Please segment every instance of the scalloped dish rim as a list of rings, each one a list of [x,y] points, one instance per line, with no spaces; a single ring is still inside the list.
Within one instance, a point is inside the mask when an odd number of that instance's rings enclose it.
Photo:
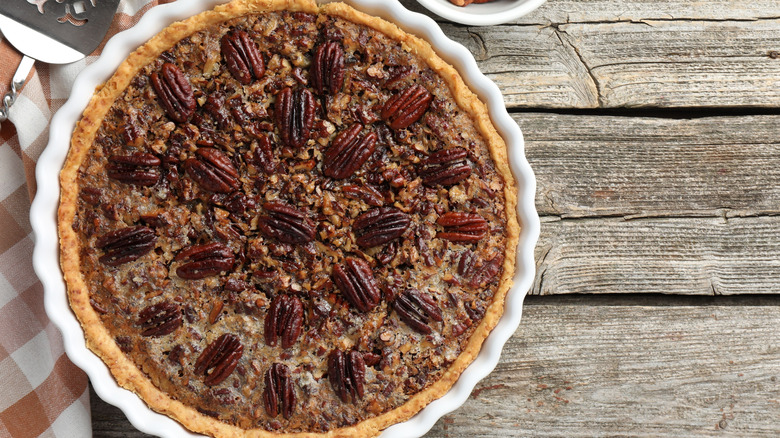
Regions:
[[[30,211],[30,218],[35,238],[33,266],[44,287],[44,305],[49,318],[62,333],[65,350],[71,361],[87,373],[97,394],[105,401],[121,409],[132,424],[142,432],[165,437],[201,436],[189,431],[173,419],[153,411],[136,395],[118,385],[102,360],[87,348],[83,329],[68,305],[66,287],[59,266],[59,250],[56,213],[58,208],[60,187],[58,177],[68,151],[71,134],[95,88],[107,80],[129,53],[174,21],[186,18],[226,2],[222,0],[193,0],[157,6],[149,10],[136,25],[112,37],[97,60],[82,71],[75,80],[69,99],[55,114],[50,124],[49,143],[39,158],[36,169],[37,192]],[[507,145],[510,166],[518,185],[517,215],[521,226],[514,283],[507,295],[504,312],[495,328],[485,341],[479,354],[445,395],[429,404],[409,420],[389,427],[380,435],[385,438],[421,436],[429,430],[439,418],[462,405],[478,382],[494,369],[498,362],[503,346],[519,325],[523,300],[535,277],[534,248],[539,235],[539,221],[534,202],[536,183],[533,173],[525,157],[522,133],[505,108],[503,98],[497,86],[480,72],[475,60],[467,49],[447,38],[435,22],[426,16],[408,11],[396,0],[345,0],[347,4],[363,12],[378,16],[429,42],[441,58],[455,67],[473,92],[486,104],[493,123]]]

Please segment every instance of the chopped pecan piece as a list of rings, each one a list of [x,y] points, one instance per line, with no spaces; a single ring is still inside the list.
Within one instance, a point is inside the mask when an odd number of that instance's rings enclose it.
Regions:
[[[256,44],[244,30],[234,30],[224,35],[221,40],[221,51],[227,67],[233,77],[239,82],[244,85],[250,84],[253,79],[260,79],[265,72],[265,64],[262,55],[260,54]]]
[[[294,90],[290,87],[286,87],[277,94],[276,99],[275,119],[279,132],[280,138],[285,145],[292,147],[299,148],[306,144],[310,136],[314,120],[315,106],[314,98],[311,92],[305,88],[298,88]]]
[[[349,198],[354,199],[361,200],[371,206],[378,207],[384,205],[384,197],[381,192],[371,185],[360,186],[349,184],[341,187],[342,192]]]
[[[378,246],[388,242],[401,236],[409,226],[411,222],[409,215],[394,207],[383,207],[369,210],[358,217],[353,224],[353,229],[357,236],[356,243],[363,247],[369,247]]]
[[[124,156],[116,155],[110,156],[106,168],[108,177],[127,184],[142,186],[153,186],[159,181],[160,177],[159,167],[162,161],[157,157],[148,153],[137,152],[131,155]]]
[[[267,314],[265,320],[264,335],[266,344],[272,346],[276,346],[278,338],[281,337],[281,345],[283,349],[287,349],[291,347],[301,334],[303,326],[303,306],[301,301],[298,297],[282,294],[280,294],[275,297]]]
[[[79,197],[89,204],[95,206],[100,205],[101,203],[102,190],[97,188],[87,187],[83,187],[80,192]]]
[[[160,228],[168,226],[171,224],[171,219],[170,215],[166,212],[151,212],[146,214],[142,214],[140,217],[141,221],[146,225],[151,228]]]
[[[453,148],[441,150],[433,153],[425,160],[420,163],[421,167],[418,173],[422,180],[423,184],[430,186],[435,186],[439,185],[446,186],[453,185],[469,177],[472,170],[466,159],[468,152],[464,149],[460,147],[453,147]]]
[[[329,41],[322,44],[317,48],[313,61],[311,69],[311,83],[314,89],[320,94],[327,92],[334,94],[338,93],[341,89],[343,85],[345,72],[344,65],[344,50],[341,44],[335,41]]]
[[[332,280],[349,302],[357,309],[363,312],[367,312],[373,309],[379,302],[381,298],[380,290],[369,265],[365,260],[352,257],[349,257],[345,260],[344,267],[338,265],[334,266],[333,271]]]
[[[234,370],[243,354],[243,346],[237,336],[225,333],[209,344],[196,361],[194,370],[195,374],[204,375],[204,383],[209,386],[214,386],[224,381]]]
[[[388,245],[383,248],[380,252],[375,255],[376,260],[381,264],[384,265],[390,264],[396,256],[398,252],[398,241],[391,241]]]
[[[488,228],[488,222],[478,214],[474,213],[454,212],[448,212],[439,217],[437,224],[443,226],[445,231],[441,232],[437,232],[437,237],[456,242],[474,243],[482,239],[487,234]]]
[[[373,131],[365,135],[359,135],[363,128],[361,124],[355,123],[349,128],[339,133],[334,139],[329,147],[323,155],[323,173],[327,176],[336,179],[343,179],[349,177],[359,169],[368,159],[373,153],[376,147],[377,135]]]
[[[138,324],[142,329],[141,336],[159,337],[167,335],[173,332],[182,325],[182,313],[180,307],[176,304],[168,301],[165,301],[149,306],[139,312]]]
[[[133,342],[131,336],[117,336],[115,339],[116,342],[121,351],[125,353],[130,353],[133,348]]]
[[[156,242],[156,237],[155,233],[152,229],[142,226],[135,226],[118,229],[105,234],[96,240],[95,246],[104,251],[104,255],[99,258],[100,263],[110,266],[117,266],[137,259],[151,251],[154,247]]]
[[[237,191],[226,195],[216,195],[212,197],[212,202],[224,206],[226,210],[238,216],[242,216],[248,211],[255,208],[255,200],[246,196],[244,193]]]
[[[413,289],[409,289],[398,296],[393,303],[394,308],[403,322],[416,331],[425,334],[429,334],[433,331],[429,325],[431,320],[439,322],[443,320],[442,314],[435,300],[428,294]]]
[[[226,154],[219,150],[213,148],[203,147],[197,149],[195,153],[198,158],[189,158],[184,163],[184,168],[187,174],[201,187],[212,192],[219,193],[230,193],[239,188],[238,173],[235,167]]]
[[[276,171],[277,163],[274,159],[274,155],[271,141],[267,135],[260,135],[252,145],[254,152],[252,156],[253,161],[259,168],[263,172],[268,175],[272,174]]]
[[[256,119],[267,116],[263,107],[256,113],[248,109],[244,104],[243,99],[239,96],[230,98],[227,102],[231,114],[240,128],[252,137],[256,138],[262,135],[261,123]]]
[[[263,394],[264,407],[267,413],[271,418],[276,417],[281,413],[285,419],[291,419],[296,403],[296,398],[292,380],[289,369],[286,365],[278,363],[274,363],[267,371],[265,375],[265,388]]]
[[[221,93],[213,93],[208,96],[203,107],[206,112],[210,114],[219,129],[227,131],[228,130],[232,130],[232,124],[233,122],[229,112],[226,106],[225,96]]]
[[[159,73],[155,72],[151,74],[151,78],[152,84],[164,109],[170,118],[179,123],[186,122],[194,113],[196,107],[196,103],[191,85],[179,67],[174,64],[168,62],[163,64]]]
[[[280,201],[272,201],[264,204],[263,207],[266,211],[268,215],[259,217],[258,227],[262,233],[269,237],[275,238],[281,242],[293,244],[301,244],[311,241],[315,238],[316,227],[312,220],[304,213]]]
[[[200,279],[219,274],[231,270],[235,262],[235,256],[229,247],[219,242],[213,242],[211,243],[192,246],[180,252],[175,258],[177,261],[184,260],[190,260],[177,268],[176,272],[178,276],[184,279]]]
[[[392,96],[385,104],[382,108],[380,115],[388,124],[394,130],[402,129],[406,128],[420,119],[428,108],[434,97],[421,85],[414,85]]]
[[[357,351],[353,350],[345,354],[342,350],[333,350],[328,357],[328,374],[329,380],[334,391],[344,403],[348,403],[351,396],[353,403],[364,396],[365,372],[366,366],[362,354]]]

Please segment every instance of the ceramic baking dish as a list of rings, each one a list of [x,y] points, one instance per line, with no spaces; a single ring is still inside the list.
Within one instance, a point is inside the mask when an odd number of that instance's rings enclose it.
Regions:
[[[135,394],[118,386],[105,364],[86,347],[83,330],[68,305],[65,285],[59,266],[59,252],[56,218],[60,190],[58,176],[66,157],[72,132],[96,87],[108,79],[129,53],[171,23],[212,8],[224,1],[214,0],[190,0],[154,7],[133,27],[114,36],[106,45],[100,57],[77,77],[70,97],[51,120],[49,144],[38,160],[36,172],[38,190],[31,209],[31,222],[36,238],[33,259],[35,269],[44,286],[46,310],[51,320],[62,331],[66,351],[70,359],[87,373],[97,394],[105,401],[120,408],[135,427],[144,432],[164,437],[196,436],[171,418],[154,412]],[[439,418],[462,405],[477,383],[495,368],[503,346],[516,329],[520,320],[523,300],[534,279],[533,250],[539,234],[539,220],[534,206],[535,178],[525,158],[522,133],[505,108],[502,96],[497,86],[482,74],[470,52],[461,45],[447,38],[435,22],[426,16],[408,11],[395,0],[347,0],[349,4],[360,10],[395,23],[405,30],[429,41],[442,58],[457,68],[468,85],[487,104],[492,121],[508,145],[510,164],[519,186],[518,217],[522,229],[518,247],[517,268],[513,286],[507,297],[505,311],[497,326],[483,344],[481,352],[447,394],[430,404],[411,419],[386,429],[381,437],[407,438],[424,435]]]

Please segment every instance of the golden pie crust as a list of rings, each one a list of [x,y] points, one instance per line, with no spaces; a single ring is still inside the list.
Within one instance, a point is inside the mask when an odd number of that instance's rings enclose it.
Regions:
[[[470,91],[454,68],[439,58],[428,43],[379,18],[362,13],[342,3],[332,3],[319,6],[315,2],[303,0],[237,0],[169,26],[131,54],[108,81],[96,90],[73,134],[70,151],[61,174],[61,197],[58,219],[61,250],[61,261],[71,306],[83,327],[88,347],[103,359],[120,385],[136,393],[154,410],[174,418],[190,430],[214,436],[240,436],[263,437],[279,436],[284,430],[244,429],[203,414],[158,389],[143,371],[121,351],[90,302],[90,293],[81,270],[81,256],[84,244],[73,227],[79,200],[79,170],[91,147],[101,123],[114,102],[128,86],[135,75],[182,39],[208,27],[236,17],[272,11],[294,11],[335,16],[372,28],[403,44],[407,50],[423,59],[448,85],[458,106],[472,117],[478,130],[486,140],[496,171],[504,180],[503,194],[506,218],[506,246],[501,277],[491,303],[463,350],[438,380],[412,396],[401,406],[353,425],[321,433],[298,432],[283,435],[292,437],[351,436],[375,436],[389,426],[407,420],[431,402],[446,393],[477,355],[484,340],[495,326],[503,311],[505,297],[512,283],[519,230],[516,214],[517,187],[508,165],[506,145],[491,123],[485,105]]]

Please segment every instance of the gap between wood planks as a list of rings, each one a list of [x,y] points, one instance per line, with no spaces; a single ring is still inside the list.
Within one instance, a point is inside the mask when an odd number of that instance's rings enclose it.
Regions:
[[[780,307],[780,294],[770,295],[747,294],[743,295],[703,295],[699,296],[669,295],[655,293],[643,294],[616,294],[609,294],[529,295],[524,302],[524,306],[558,306],[573,305],[601,307],[618,306],[665,307],[698,307],[717,306],[721,307],[736,306],[773,306]]]
[[[634,118],[653,118],[679,120],[694,119],[712,117],[728,117],[774,115],[780,115],[780,107],[750,107],[736,106],[734,107],[686,107],[664,108],[655,107],[635,108],[533,108],[515,107],[507,108],[507,112],[511,114],[524,114],[539,113],[559,115],[592,116],[600,116]]]

